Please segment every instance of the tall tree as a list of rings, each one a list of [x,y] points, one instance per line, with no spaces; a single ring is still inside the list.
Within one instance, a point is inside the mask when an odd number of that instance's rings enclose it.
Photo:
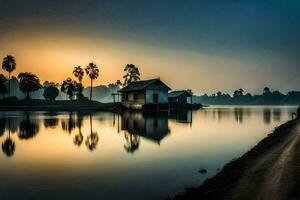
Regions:
[[[0,93],[1,93],[3,98],[5,97],[3,96],[7,93],[7,89],[5,85],[5,84],[7,80],[5,76],[2,74],[0,74]]]
[[[124,69],[124,71],[127,73],[122,77],[126,80],[124,82],[124,86],[125,86],[131,83],[132,82],[140,80],[140,73],[138,67],[137,67],[133,64],[127,64]]]
[[[26,99],[30,99],[29,93],[40,89],[43,86],[40,84],[40,80],[35,74],[28,72],[23,72],[18,75],[19,83],[20,90],[24,93],[26,93],[27,94]]]
[[[9,74],[9,81],[8,94],[10,98],[10,82],[11,72],[13,72],[16,68],[16,61],[14,57],[10,55],[7,55],[7,56],[3,58],[2,68],[8,72]]]
[[[95,64],[92,62],[88,64],[85,69],[87,75],[89,76],[90,80],[90,100],[92,100],[92,90],[93,84],[92,84],[94,79],[97,79],[99,75],[99,69],[96,64]]]
[[[78,67],[74,67],[73,72],[73,73],[76,78],[78,78],[79,83],[82,83],[82,80],[84,76],[84,70],[80,67],[82,66],[76,66]]]

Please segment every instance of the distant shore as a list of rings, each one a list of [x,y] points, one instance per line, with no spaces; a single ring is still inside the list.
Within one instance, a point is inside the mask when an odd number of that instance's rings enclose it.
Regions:
[[[119,103],[102,103],[97,101],[81,100],[58,100],[54,101],[48,100],[37,100],[32,99],[34,100],[20,100],[4,101],[0,101],[0,111],[26,110],[41,111],[49,111],[53,110],[56,111],[69,111],[88,110],[109,111],[113,111],[119,109],[117,108],[121,108]]]
[[[174,197],[174,200],[213,199],[225,199],[236,200],[241,199],[245,200],[260,199],[284,200],[293,199],[300,199],[300,193],[299,189],[300,183],[300,119],[296,119],[288,122],[276,128],[274,132],[270,134],[249,151],[241,157],[229,163],[214,177],[206,180],[199,188],[192,188]]]

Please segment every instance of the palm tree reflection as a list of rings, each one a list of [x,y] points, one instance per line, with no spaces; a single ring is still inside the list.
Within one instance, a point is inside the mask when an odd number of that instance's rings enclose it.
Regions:
[[[10,137],[10,119],[9,121],[9,131],[8,136],[2,144],[2,150],[4,154],[8,157],[14,156],[13,155],[15,151],[15,143]]]
[[[95,131],[93,131],[92,124],[92,116],[90,113],[90,135],[87,136],[85,143],[88,149],[91,151],[95,150],[97,146],[99,139],[98,133]]]
[[[133,153],[137,150],[138,150],[140,142],[140,136],[133,134],[131,134],[127,132],[126,131],[124,136],[126,140],[126,144],[124,145],[124,149],[125,149],[127,153]]]
[[[78,114],[77,117],[76,126],[78,127],[78,131],[79,131],[75,136],[73,140],[74,144],[78,146],[82,146],[81,145],[83,141],[83,135],[81,129],[83,122],[83,116],[80,114]]]

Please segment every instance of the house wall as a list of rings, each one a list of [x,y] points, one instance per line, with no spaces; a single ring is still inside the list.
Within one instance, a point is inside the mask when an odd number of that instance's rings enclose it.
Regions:
[[[158,103],[161,104],[167,104],[168,102],[168,92],[167,90],[163,90],[149,89],[150,90],[146,90],[146,96],[145,103],[148,104],[154,103],[153,98],[153,94],[158,94]]]
[[[143,92],[129,92],[128,94],[127,92],[128,98],[129,99],[125,100],[123,98],[122,96],[122,104],[124,107],[136,109],[142,109],[142,108],[145,103],[145,93]],[[134,99],[134,94],[138,95],[137,96],[137,99]],[[126,93],[122,94],[125,95],[125,94]]]

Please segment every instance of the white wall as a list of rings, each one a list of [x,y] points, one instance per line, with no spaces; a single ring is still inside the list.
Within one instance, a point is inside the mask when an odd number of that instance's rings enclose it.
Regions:
[[[168,103],[168,93],[167,91],[157,90],[146,90],[146,103],[154,103],[153,100],[153,94],[156,93],[158,94],[158,103]]]

